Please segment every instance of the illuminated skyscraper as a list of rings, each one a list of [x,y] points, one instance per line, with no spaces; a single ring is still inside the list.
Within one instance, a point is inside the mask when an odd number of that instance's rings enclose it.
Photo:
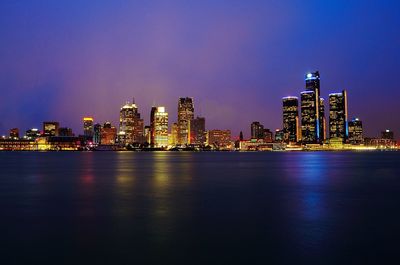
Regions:
[[[364,142],[363,133],[363,128],[362,121],[357,118],[352,119],[354,120],[349,121],[348,126],[349,133],[348,136],[348,140],[350,144],[361,144]]]
[[[10,130],[9,135],[10,139],[14,139],[15,140],[19,139],[19,129],[17,128],[13,128],[11,129]]]
[[[333,93],[329,94],[329,104],[330,108],[329,113],[329,138],[342,138],[343,142],[347,141],[348,137],[348,118],[347,97],[347,93],[345,89],[340,93]]]
[[[28,130],[27,130],[25,134],[26,138],[29,140],[34,140],[39,137],[40,137],[40,133],[39,129],[35,128],[33,128]]]
[[[168,145],[168,114],[163,106],[159,107],[158,106],[154,114],[154,146],[157,147],[167,147]]]
[[[178,144],[183,145],[187,144],[188,142],[189,126],[189,121],[193,119],[194,117],[194,109],[193,98],[185,97],[187,98],[180,98],[178,104]]]
[[[301,94],[301,125],[302,143],[316,143],[317,139],[316,126],[316,122],[315,93],[312,91],[302,91]]]
[[[97,145],[101,143],[101,133],[102,125],[98,123],[96,123],[95,125],[94,123],[93,132],[94,130],[93,139],[93,143]]]
[[[306,91],[301,92],[301,103],[302,125],[302,143],[322,143],[325,138],[325,121],[323,100],[320,96],[320,76],[318,71],[306,74],[305,78],[306,86]]]
[[[59,130],[59,123],[57,122],[43,122],[43,136],[58,136]]]
[[[117,129],[109,122],[105,122],[103,126],[101,127],[100,138],[100,143],[103,145],[114,145],[117,137]]]
[[[205,132],[206,134],[205,127],[205,118],[201,117],[198,117],[189,121],[189,131],[188,142],[189,144],[200,145],[204,145],[206,141],[206,137]]]
[[[94,123],[94,119],[91,117],[84,117],[83,120],[83,122],[84,136],[89,137],[93,137],[94,129],[93,127]]]
[[[299,121],[298,102],[298,98],[296,97],[284,97],[283,100],[283,126],[284,138],[285,142],[289,143],[290,142],[295,143],[299,141]]]
[[[264,139],[264,127],[260,122],[256,121],[253,121],[251,125],[251,138],[254,139]]]
[[[381,138],[384,139],[390,140],[394,140],[394,132],[388,129],[385,129],[387,130],[381,132]]]
[[[155,118],[155,114],[157,111],[157,107],[153,106],[151,109],[150,118],[150,142],[149,142],[154,148],[155,140],[155,123],[154,125]]]
[[[172,146],[174,146],[178,144],[178,134],[179,128],[177,123],[173,123],[171,127],[171,131],[170,135],[169,144]]]
[[[138,112],[138,108],[135,103],[130,104],[129,102],[121,107],[120,114],[120,120],[118,137],[121,144],[143,143],[144,139],[144,124],[143,119],[140,118],[140,113]]]
[[[232,148],[231,131],[229,130],[209,130],[207,133],[207,139],[206,141],[207,145],[214,147],[216,149],[223,149],[223,150]]]

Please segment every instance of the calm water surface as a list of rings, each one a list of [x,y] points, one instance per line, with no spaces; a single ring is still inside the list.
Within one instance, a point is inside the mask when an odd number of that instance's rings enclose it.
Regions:
[[[299,264],[399,264],[400,241],[400,152],[340,153],[331,152],[239,153],[190,153],[76,152],[42,153],[0,152],[0,225],[1,229],[0,264]]]

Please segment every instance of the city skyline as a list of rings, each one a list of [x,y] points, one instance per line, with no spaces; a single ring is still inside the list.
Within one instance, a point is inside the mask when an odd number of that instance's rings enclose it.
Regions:
[[[10,128],[18,127],[21,132],[33,127],[40,127],[43,120],[55,120],[77,132],[81,130],[81,117],[93,115],[96,121],[118,123],[118,114],[114,111],[129,98],[136,97],[145,124],[149,124],[149,112],[152,105],[165,105],[170,117],[177,117],[176,99],[182,96],[195,97],[198,115],[207,118],[207,128],[229,128],[235,136],[242,130],[247,138],[249,134],[248,124],[256,120],[272,130],[282,127],[281,100],[283,96],[297,95],[303,88],[303,73],[317,70],[321,72],[321,95],[325,100],[326,110],[329,93],[347,89],[351,103],[348,112],[348,119],[359,117],[363,122],[365,135],[374,137],[387,128],[399,133],[400,125],[396,107],[396,98],[400,96],[396,72],[400,65],[398,46],[400,38],[397,32],[400,20],[396,13],[400,4],[393,0],[378,4],[361,1],[328,1],[321,5],[317,2],[283,1],[276,2],[258,1],[247,4],[239,1],[232,4],[221,2],[194,3],[182,5],[172,2],[168,5],[155,2],[138,4],[132,2],[106,3],[71,3],[67,1],[49,2],[45,5],[23,1],[16,3],[4,2],[0,4],[2,42],[0,46],[0,88],[2,92],[0,99],[0,132],[5,135]],[[315,12],[313,17],[307,15],[311,7]]]

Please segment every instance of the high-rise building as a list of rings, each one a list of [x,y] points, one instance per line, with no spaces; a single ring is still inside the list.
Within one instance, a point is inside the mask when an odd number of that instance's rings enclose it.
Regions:
[[[168,114],[163,106],[159,106],[161,107],[157,107],[157,109],[155,113],[154,114],[154,146],[157,147],[167,147],[168,145]]]
[[[348,126],[348,140],[350,144],[362,144],[364,141],[363,134],[363,130],[362,121],[357,118],[352,119],[354,120],[349,121]]]
[[[96,146],[97,145],[101,143],[101,133],[102,125],[98,123],[96,123],[95,125],[94,123],[93,130],[94,134],[93,135],[93,142]]]
[[[217,149],[230,149],[232,148],[231,131],[229,130],[209,130],[207,133],[207,139],[206,141],[207,145],[211,146]]]
[[[302,125],[302,143],[322,143],[325,138],[325,124],[324,105],[323,100],[320,96],[320,76],[318,71],[306,74],[305,78],[306,86],[306,91],[301,93],[301,103]]]
[[[149,144],[151,143],[151,126],[145,126],[144,129],[144,134],[145,142]]]
[[[93,127],[94,123],[94,119],[91,117],[84,117],[83,120],[83,124],[84,136],[89,138],[93,137],[94,129]]]
[[[264,126],[260,123],[261,122],[255,121],[251,123],[251,138],[254,139],[263,139],[264,137]]]
[[[315,93],[312,91],[302,91],[301,94],[301,125],[302,143],[314,143],[317,141],[316,134],[317,136],[316,129],[316,120],[315,97]]]
[[[41,136],[39,129],[35,128],[33,128],[28,130],[27,130],[25,134],[26,138],[29,140],[34,140]]]
[[[153,148],[155,144],[155,123],[154,125],[155,119],[155,114],[157,111],[157,107],[153,106],[151,109],[150,118],[150,143]]]
[[[15,140],[19,139],[19,129],[17,128],[13,128],[11,129],[10,130],[9,135],[10,139],[15,139]]]
[[[43,136],[58,136],[59,130],[59,123],[57,122],[52,122],[48,121],[50,122],[43,122]]]
[[[171,131],[169,139],[169,144],[172,146],[176,146],[178,143],[178,134],[179,128],[178,123],[173,123],[171,127]]]
[[[68,137],[74,136],[74,135],[71,128],[65,127],[60,127],[58,131],[59,132],[58,135],[61,136],[65,136],[63,137],[70,136]]]
[[[387,130],[381,132],[381,138],[383,139],[394,140],[394,132],[388,129],[385,129]]]
[[[329,113],[329,138],[342,138],[343,142],[347,141],[348,137],[348,118],[347,97],[347,93],[345,89],[340,93],[333,93],[329,94],[329,104],[330,108]]]
[[[105,122],[103,126],[101,127],[100,138],[100,144],[105,145],[111,145],[115,144],[117,136],[117,131],[116,127],[112,126],[113,125],[109,122]]]
[[[270,129],[265,128],[264,131],[264,140],[266,143],[270,143],[273,142],[273,134]]]
[[[275,131],[275,142],[279,142],[279,143],[283,142],[285,138],[285,134],[283,130],[277,129]]]
[[[299,98],[290,96],[288,97],[284,97],[283,100],[283,126],[284,138],[285,142],[289,143],[290,142],[295,143],[299,141],[299,120],[298,103],[298,99]]]
[[[193,98],[185,97],[187,98],[180,98],[178,104],[178,144],[183,145],[187,144],[188,142],[189,127],[189,123],[194,117],[194,109]]]
[[[189,144],[200,145],[204,145],[206,141],[206,137],[205,132],[206,134],[205,127],[205,118],[203,117],[198,117],[189,121],[189,129],[188,142]]]
[[[138,112],[138,108],[136,104],[132,103],[127,103],[121,107],[120,112],[120,120],[118,137],[121,144],[124,144],[143,143],[144,139],[144,124],[143,119],[140,118],[140,113]]]

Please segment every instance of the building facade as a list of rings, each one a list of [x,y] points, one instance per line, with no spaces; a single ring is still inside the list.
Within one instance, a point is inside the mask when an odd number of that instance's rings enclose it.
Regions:
[[[155,111],[154,118],[154,147],[160,148],[163,147],[167,147],[169,143],[168,140],[168,114],[166,111],[165,107],[161,106],[156,108],[158,109]]]
[[[263,139],[264,137],[264,126],[260,123],[261,122],[255,121],[251,123],[251,138],[254,139]]]
[[[189,126],[189,124],[190,120],[194,119],[194,109],[193,98],[185,97],[187,98],[180,98],[178,104],[178,144],[180,145],[184,145],[188,144]]]
[[[283,103],[283,126],[284,138],[285,142],[290,143],[297,143],[299,140],[299,119],[298,102],[298,98],[296,97],[285,97],[282,99]]]
[[[329,94],[329,107],[330,105],[329,114],[329,138],[339,138],[346,142],[348,138],[348,116],[347,97],[347,93],[344,89],[341,93],[333,93]]]
[[[94,119],[91,117],[84,117],[83,120],[83,126],[84,136],[89,138],[93,137],[94,131]]]
[[[50,121],[46,122],[43,122],[43,136],[47,136],[45,137],[52,136],[58,136],[59,134],[59,122],[55,122]]]
[[[121,144],[126,145],[136,143],[144,143],[144,121],[140,118],[140,114],[138,111],[138,106],[134,103],[130,104],[129,102],[120,108],[120,121],[119,128],[118,139]]]
[[[200,145],[204,145],[206,141],[205,121],[205,117],[198,117],[189,121],[189,129],[188,142],[189,144]]]
[[[100,138],[100,144],[103,145],[114,145],[116,142],[117,135],[117,131],[116,127],[112,126],[113,125],[109,122],[105,122],[103,126],[101,127]]]
[[[349,120],[348,127],[349,132],[348,135],[348,141],[349,143],[354,145],[363,144],[364,142],[363,132],[363,128],[362,121],[357,118],[355,118],[350,121]]]
[[[232,148],[231,131],[229,130],[209,130],[207,133],[207,144],[215,149],[218,149],[227,150]]]

